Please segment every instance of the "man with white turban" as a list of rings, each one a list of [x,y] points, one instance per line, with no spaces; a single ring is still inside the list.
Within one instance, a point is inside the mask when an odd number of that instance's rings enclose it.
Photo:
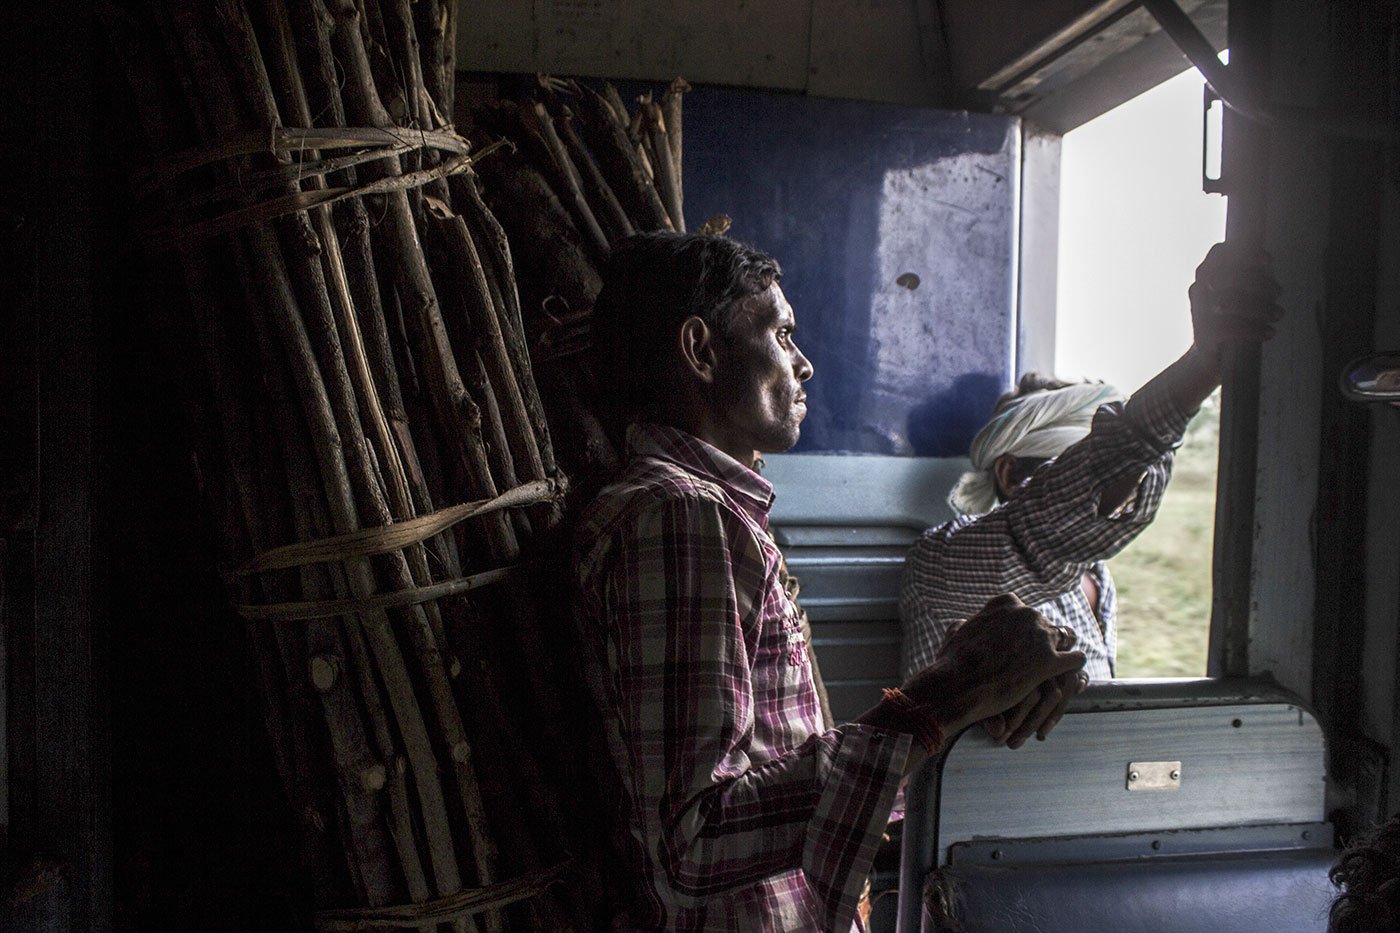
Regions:
[[[1109,384],[1066,384],[1048,380],[1036,373],[1027,373],[1015,391],[1000,399],[994,416],[972,441],[969,456],[974,469],[964,474],[949,495],[949,503],[959,515],[976,515],[990,512],[1001,499],[995,472],[997,462],[1004,456],[1041,462],[1053,459],[1089,434],[1094,416],[1102,405],[1127,400],[1125,396]],[[1003,461],[1004,469],[1011,466],[1010,461]],[[1016,486],[1003,480],[1003,485]]]
[[[973,471],[963,475],[948,499],[959,517],[922,533],[908,556],[899,600],[904,627],[903,670],[920,670],[936,657],[949,632],[996,594],[1013,592],[1054,624],[1073,628],[1088,659],[1084,670],[1094,681],[1113,677],[1116,651],[1116,593],[1105,563],[1152,521],[1171,472],[1173,454],[1195,410],[1220,383],[1221,349],[1228,342],[1256,343],[1268,338],[1281,312],[1275,302],[1278,292],[1264,253],[1218,243],[1199,267],[1189,293],[1195,342],[1187,352],[1128,399],[1105,383],[1064,383],[1027,373],[1015,390],[1003,396],[970,448]]]

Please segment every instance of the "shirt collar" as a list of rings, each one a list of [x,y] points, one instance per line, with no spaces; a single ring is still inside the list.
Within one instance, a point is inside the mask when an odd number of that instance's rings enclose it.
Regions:
[[[629,452],[634,456],[649,456],[669,461],[718,483],[735,499],[754,511],[764,525],[775,496],[772,485],[758,473],[712,445],[680,429],[651,422],[636,422],[629,426],[626,439]]]

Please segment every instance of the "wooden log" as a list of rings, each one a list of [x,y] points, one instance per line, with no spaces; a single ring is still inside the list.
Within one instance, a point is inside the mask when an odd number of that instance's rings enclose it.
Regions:
[[[469,298],[464,304],[470,314],[481,316],[471,322],[478,339],[485,333],[491,341],[480,351],[495,350],[503,363],[510,363],[509,354],[500,355],[506,333],[520,334],[518,307],[513,314],[508,310],[499,288],[493,288],[481,250],[477,250],[471,228],[464,225],[463,219],[449,214],[449,204],[430,204],[429,216],[435,215],[455,234],[445,239],[450,244],[461,243],[470,251],[458,260],[435,263],[435,269],[447,268],[470,273],[467,282],[449,291]],[[509,628],[513,639],[521,642],[525,673],[532,686],[531,693],[544,716],[533,719],[535,729],[543,728],[548,736],[568,715],[557,700],[564,681],[549,672],[557,665],[553,662],[550,635],[540,625],[541,617],[532,594],[518,589],[507,597],[511,615],[520,623]],[[504,247],[504,236],[475,190],[474,180],[469,177],[454,178],[454,193],[464,188],[468,210],[476,210],[477,229],[483,232],[483,247],[495,242]],[[511,369],[492,370],[491,383],[509,385],[514,382]],[[503,248],[491,268],[503,265],[509,270],[509,250]],[[552,748],[567,747],[567,738],[551,739],[544,744]],[[557,817],[547,838],[554,841],[559,838]],[[550,797],[545,796],[536,803],[553,812]],[[517,418],[522,433],[529,430],[529,423]],[[539,784],[534,796],[539,798],[545,787]],[[549,903],[542,901],[540,906],[551,910]],[[557,922],[549,922],[549,928],[557,928]],[[533,386],[533,379],[522,380]]]
[[[596,160],[580,138],[573,124],[573,112],[555,95],[551,95],[551,113],[556,131],[569,156],[579,173],[585,193],[593,207],[594,213],[606,227],[606,232],[610,242],[615,242],[634,233],[635,229],[603,174]]]
[[[479,354],[485,379],[493,387],[495,399],[500,406],[518,482],[547,478],[532,420],[526,406],[520,378],[513,365],[506,341],[507,326],[502,326],[503,314],[496,304],[482,259],[465,221],[448,204],[437,204],[432,209],[429,216],[440,226],[438,239],[444,254],[438,267],[450,273],[457,309],[465,317],[472,337],[469,344]]]
[[[428,225],[426,240],[439,243],[448,253],[434,267],[453,276],[454,287],[442,289],[456,300],[447,309],[459,308],[468,319],[471,344],[458,355],[482,360],[488,384],[497,390],[485,400],[498,402],[511,443],[523,442],[523,453],[515,459],[520,479],[548,476],[541,452],[533,444],[534,430],[520,390],[523,383],[533,388],[528,369],[521,370],[527,378],[519,379],[505,341],[512,332],[526,361],[516,313],[513,317],[499,301],[500,289],[493,290],[484,263],[465,220],[454,213],[447,202],[430,199],[429,217],[441,222],[440,230]],[[511,614],[519,623],[508,630],[523,644],[526,658],[525,676],[545,716],[535,722],[549,748],[563,747],[568,737],[558,729],[568,718],[557,697],[561,681],[551,673],[557,663],[552,659],[551,640],[528,587],[509,583]],[[468,208],[479,208],[476,219],[482,229],[496,226],[473,187],[466,188]],[[558,522],[559,512],[555,503],[548,503],[536,510],[545,512],[548,527]],[[508,252],[500,258],[509,266]],[[548,443],[547,430],[539,434]],[[497,226],[495,237],[503,238]],[[445,316],[452,325],[452,315]]]
[[[575,873],[584,880],[593,878],[597,870],[573,845],[579,834],[571,832],[572,823],[551,783],[537,762],[535,743],[521,741],[521,736],[529,734],[529,724],[521,723],[519,703],[511,700],[509,710],[504,701],[514,692],[504,687],[496,671],[507,671],[504,682],[511,683],[510,668],[502,665],[499,647],[503,639],[489,619],[473,605],[462,600],[460,624],[452,626],[458,652],[469,661],[461,682],[461,690],[483,714],[474,719],[481,746],[495,750],[495,781],[483,783],[483,793],[490,783],[495,805],[489,809],[504,852],[508,847],[516,870],[531,872],[547,866],[554,857],[540,854],[542,846],[549,854],[564,846],[575,857]],[[555,895],[538,898],[537,918],[523,926],[529,930],[593,929],[592,923],[581,920],[579,901],[589,897],[570,884],[562,896],[571,903],[573,920],[569,920]],[[575,792],[569,799],[580,799]]]
[[[369,231],[370,221],[363,199],[355,198],[336,206],[338,235],[374,383],[379,391],[382,407],[398,445],[416,510],[424,512],[434,510],[422,458],[436,458],[436,444],[422,444],[416,438],[429,432],[425,423],[410,420],[400,384],[401,378],[411,386],[418,384],[412,357],[405,352],[406,345],[397,298],[392,289],[383,293],[376,275]],[[298,4],[295,9],[305,15],[298,30],[302,42],[299,66],[311,111],[333,128],[347,123],[327,31],[316,27],[313,8]],[[460,568],[454,536],[446,534],[427,542],[436,561]],[[339,182],[348,186],[356,184],[353,170],[347,171]],[[281,21],[287,12],[283,4],[272,12]],[[399,336],[391,341],[391,332]]]
[[[424,239],[438,248],[440,261],[435,264],[437,274],[446,278],[450,287],[438,289],[448,299],[443,312],[450,335],[456,335],[455,352],[464,363],[463,375],[481,406],[488,453],[497,485],[505,489],[519,482],[544,478],[538,443],[525,407],[524,395],[509,362],[500,323],[485,282],[482,265],[464,222],[452,211],[450,191],[444,181],[428,186],[428,208],[419,219]],[[383,0],[380,7],[388,41],[404,55],[414,55],[421,48],[414,34],[414,20],[407,0]],[[423,80],[430,76],[438,84],[447,79],[432,61],[420,68],[408,67],[403,70],[410,97],[424,101],[418,119],[437,122],[442,116]],[[517,515],[518,531],[529,531],[521,516]],[[539,511],[545,516],[554,506],[548,505]],[[437,153],[428,153],[430,165]]]
[[[330,862],[320,851],[332,848],[332,835],[326,831],[330,810],[321,803],[323,784],[314,751],[304,687],[305,641],[295,632],[253,626],[248,632],[262,676],[263,693],[270,708],[268,726],[293,810],[302,831],[305,863],[312,871],[318,898],[337,897],[336,886],[322,867]],[[217,372],[215,393],[222,411],[221,432],[226,464],[231,473],[239,511],[236,521],[242,524],[250,548],[265,547],[291,533],[285,504],[277,506],[280,476],[275,474],[277,445],[255,442],[253,389],[235,367],[227,367],[221,359],[230,343],[227,330],[219,322],[220,301],[214,300],[197,316],[210,369]],[[337,848],[334,861],[344,865],[363,899],[388,897],[393,886],[385,884],[373,827],[361,819]],[[256,590],[259,599],[278,600],[296,591],[290,573],[265,576],[255,587],[243,586],[244,599]],[[188,282],[201,284],[209,279],[207,261],[191,251],[185,258]],[[363,795],[342,801],[344,808],[363,817],[368,808]],[[351,746],[341,747],[347,758],[356,758],[358,750]],[[263,412],[273,406],[258,405]]]
[[[602,284],[594,264],[582,248],[572,222],[545,180],[533,167],[518,160],[486,159],[477,167],[484,184],[483,196],[515,246],[523,310],[536,315],[546,299],[554,295],[572,310],[590,307]]]
[[[455,98],[455,38],[458,13],[456,3],[451,0],[417,0],[414,4],[414,24],[421,46],[423,78],[430,100],[434,101],[443,123],[451,124]]]
[[[393,18],[388,15],[385,15],[385,20],[386,24],[392,24]],[[528,426],[526,426],[524,431],[528,431]],[[402,18],[400,18],[399,22],[403,22]],[[490,398],[494,398],[494,396],[490,396]],[[496,556],[500,556],[498,553],[498,551]],[[489,401],[489,399],[486,400]]]
[[[466,483],[501,486],[526,475],[552,475],[555,469],[548,426],[535,387],[509,248],[474,184],[462,179],[425,190],[423,199],[399,191],[373,201],[376,227],[360,201],[243,230],[227,242],[241,258],[265,373],[283,373],[296,404],[274,433],[281,443],[304,432],[299,454],[288,453],[282,485],[300,488],[285,503],[298,538],[391,521],[460,497]],[[471,692],[455,697],[443,672],[446,640],[420,609],[389,614],[368,612],[349,630],[324,621],[298,630],[279,647],[287,665],[336,717],[352,711],[357,718],[329,724],[343,790],[343,833],[352,851],[370,852],[368,831],[388,829],[403,870],[401,882],[414,900],[452,886],[443,876],[444,852],[433,826],[452,828],[452,818],[436,814],[421,785],[438,781],[435,764],[424,768],[438,737],[411,722],[424,691],[445,746],[470,759],[470,744],[454,741],[452,721]],[[277,24],[286,16],[274,0],[259,43],[236,0],[217,0],[219,37],[211,40],[186,13],[168,33],[202,79],[183,82],[191,100],[208,109],[206,129],[250,126],[324,111],[297,97],[296,73],[324,74],[325,28],[312,31],[318,40],[288,42]],[[402,121],[441,126],[441,110],[425,86],[433,80],[432,50],[419,75],[370,65],[364,47],[367,35],[392,58],[415,59],[413,18],[398,0],[339,1],[334,16],[317,2],[308,6],[331,31],[351,107],[355,124],[398,92]],[[382,588],[403,589],[432,578],[412,550],[304,574],[301,591],[313,599],[367,599]],[[518,591],[506,599],[521,627],[528,657],[549,659],[550,646],[528,640],[549,636],[531,600]],[[325,171],[392,179],[403,171],[396,158],[358,166],[342,163],[310,174],[304,189],[326,188]],[[444,254],[463,260],[435,281],[422,262],[417,240],[437,223]],[[386,882],[369,854],[351,863],[362,899],[382,898]],[[480,552],[493,561],[518,548],[505,521]],[[462,811],[478,869],[488,831],[470,828],[479,816],[462,795]],[[213,104],[201,100],[203,73],[222,71],[230,91]],[[591,302],[588,263],[573,271],[580,312]],[[450,791],[476,785],[473,772],[454,766]],[[445,190],[441,217],[411,207]],[[435,400],[426,420],[399,388]],[[508,716],[494,696],[484,722],[504,725]],[[489,453],[473,416],[484,413],[493,439]],[[403,853],[416,853],[415,820],[422,825],[425,863]],[[433,550],[447,566],[461,562],[452,547]],[[437,300],[460,275],[463,283],[439,309]],[[529,755],[511,764],[515,773],[530,773]],[[296,176],[267,174],[268,190]],[[549,920],[551,908],[543,901],[534,919]],[[450,94],[450,63],[438,83]],[[266,59],[278,80],[258,73]],[[565,159],[573,159],[562,137],[555,137]],[[526,845],[515,857],[537,862]],[[414,814],[409,781],[420,797]],[[286,419],[300,413],[300,432]],[[485,674],[473,685],[490,690]],[[411,648],[412,671],[401,655]],[[283,93],[272,102],[269,84]],[[412,341],[419,358],[403,351]],[[378,126],[394,127],[392,113]]]
[[[312,213],[324,260],[323,273],[332,303],[336,326],[364,424],[380,466],[376,472],[383,482],[394,520],[413,518],[415,511],[409,484],[409,470],[399,452],[399,448],[374,380],[356,306],[356,293],[372,303],[377,300],[377,287],[363,282],[364,292],[353,293],[331,207],[323,207]],[[298,125],[310,126],[313,119],[292,45],[290,20],[282,0],[267,0],[265,56],[277,80],[275,84],[283,92],[276,106],[269,100],[264,106],[271,117],[279,107]],[[426,545],[417,544],[405,550],[417,586],[432,582]],[[423,606],[438,645],[446,644],[445,632],[435,603]],[[305,181],[314,189],[325,189],[326,180],[315,175]],[[313,150],[306,155],[314,159],[318,154]],[[449,669],[456,663],[449,659]]]
[[[401,94],[407,105],[407,119],[398,121],[409,129],[432,129],[447,123],[435,113],[435,105],[427,93],[420,46],[408,0],[401,3],[394,0],[361,0],[360,4],[369,20],[376,24],[373,35],[387,53],[385,58],[394,65],[392,69],[375,69],[376,86],[382,99],[388,99],[391,94]],[[425,165],[436,157],[436,153],[424,152],[422,156]],[[392,74],[392,80],[386,83],[385,76]]]
[[[349,659],[344,679],[353,681],[364,709],[377,760],[384,770],[388,813],[387,830],[398,856],[398,863],[411,901],[417,903],[429,900],[432,895],[414,837],[412,807],[406,783],[407,762],[394,737],[375,674],[376,664],[367,645],[359,620],[349,617],[339,632],[344,656]],[[293,497],[304,516],[303,540],[317,540],[329,536],[332,525],[314,481],[316,466],[307,445],[303,442],[292,445],[288,461],[288,476],[292,478]],[[343,599],[350,596],[350,587],[341,566],[330,564],[323,569],[330,579],[330,593],[334,598]],[[289,402],[282,410],[292,410]]]
[[[267,344],[274,339],[289,351],[297,396],[305,411],[329,503],[335,533],[345,533],[359,527],[353,484],[344,460],[338,455],[342,445],[330,400],[320,379],[310,338],[297,316],[291,286],[269,235],[255,242],[260,260],[250,271],[264,307],[272,310]],[[406,748],[419,801],[437,894],[452,893],[461,887],[442,787],[436,777],[439,768],[426,724],[419,708],[410,676],[387,613],[367,613],[362,623]],[[355,560],[346,563],[353,596],[364,599],[378,588],[369,561]],[[264,356],[273,356],[279,347],[267,345]],[[271,262],[265,261],[268,255],[278,257]]]
[[[651,92],[647,92],[637,99],[638,106],[633,112],[627,127],[627,133],[638,153],[647,177],[655,184],[658,184],[651,149],[651,142],[644,130],[643,123],[652,100]],[[664,207],[665,199],[663,194],[662,201]],[[658,194],[661,194],[658,186]]]
[[[428,187],[427,208],[419,219],[425,242],[438,245],[439,259],[434,265],[435,274],[446,273],[453,287],[439,288],[448,298],[443,313],[458,356],[464,363],[463,372],[481,400],[486,426],[501,425],[505,434],[497,433],[487,452],[511,444],[515,459],[506,461],[505,469],[514,468],[516,476],[497,475],[498,485],[514,484],[519,479],[544,478],[543,464],[503,336],[511,327],[500,319],[480,257],[464,220],[452,210],[449,192],[440,184]],[[525,646],[529,660],[525,676],[545,713],[539,733],[549,747],[560,747],[567,741],[557,728],[566,720],[554,693],[562,682],[551,674],[550,648],[539,626],[540,616],[526,589],[518,586],[512,602],[515,634]],[[399,34],[414,29],[405,0],[382,0],[382,17],[390,43],[405,51],[418,47],[414,38]],[[534,899],[529,907],[548,919],[547,928],[563,928],[552,896]],[[431,100],[431,95],[416,82],[433,71],[429,61],[420,72],[406,69],[409,96]],[[537,805],[552,811],[552,795],[543,783],[528,784]],[[552,520],[557,520],[557,508],[551,503],[542,508]],[[439,109],[430,107],[423,119],[440,119]],[[541,867],[538,855],[532,855],[527,867]],[[489,710],[487,715],[504,716],[499,706]]]
[[[684,232],[685,228],[678,171],[673,161],[673,154],[661,106],[652,101],[641,105],[639,112],[642,118],[642,124],[656,171],[656,182],[658,190],[670,216],[673,226],[677,231]]]
[[[619,124],[612,104],[601,94],[581,84],[578,108],[583,136],[611,188],[627,210],[633,226],[638,230],[672,230],[670,217],[641,159],[640,153],[628,135],[626,122]],[[608,85],[615,97],[617,92]],[[619,98],[615,106],[622,106]]]
[[[503,345],[514,374],[512,384],[532,428],[535,451],[515,451],[515,459],[533,463],[537,457],[540,465],[530,473],[546,477],[554,474],[553,450],[527,353],[509,247],[504,231],[486,208],[473,174],[451,178],[451,189],[455,204],[469,228],[465,239],[478,255],[472,265],[486,281],[497,332],[491,332],[491,322],[482,320],[493,355],[497,344]],[[439,112],[451,115],[454,101],[452,97],[455,21],[455,4],[428,0],[418,0],[416,22],[423,45],[424,68],[420,70],[430,98],[440,101]]]
[[[320,834],[336,840],[357,899],[393,900],[392,870],[386,861],[374,820],[374,801],[352,787],[335,802],[339,760],[359,761],[364,746],[344,745],[325,756],[321,739],[326,711],[317,712],[318,701],[308,680],[308,645],[305,630],[274,630],[272,642],[283,664],[293,745],[307,749],[309,769],[318,778],[310,785],[314,797],[326,802],[302,814]],[[250,459],[256,471],[250,491],[256,497],[245,519],[252,540],[284,540],[295,533],[285,473],[285,456],[280,441],[250,438],[241,442],[250,448]],[[254,386],[245,382],[240,394],[253,402],[249,418],[252,424],[266,424],[278,406],[275,389],[265,384]],[[296,573],[268,574],[260,582],[264,599],[298,590]],[[343,711],[332,700],[331,715]],[[341,735],[353,735],[354,727],[351,723]],[[221,353],[232,344],[218,346]],[[240,372],[234,378],[246,380]]]
[[[610,82],[605,82],[602,94],[602,99],[607,105],[609,113],[617,126],[625,130],[631,122],[631,117],[623,100],[616,87]]]
[[[324,707],[342,790],[346,797],[351,842],[360,849],[359,868],[366,881],[368,903],[387,903],[384,880],[376,875],[388,863],[383,854],[381,789],[388,785],[389,834],[397,854],[397,865],[412,900],[423,901],[431,896],[411,829],[412,819],[402,769],[391,766],[400,760],[391,736],[380,695],[356,620],[350,619],[347,630],[332,622],[311,623],[306,627],[311,670],[335,667],[346,673],[312,680]],[[295,409],[281,368],[270,370],[266,383],[273,394],[271,410],[286,443],[287,477],[298,536],[302,540],[322,538],[329,534],[330,523],[315,482],[316,466],[305,441],[305,428],[291,415]],[[311,599],[347,598],[350,589],[339,567],[309,568],[303,574],[302,594]],[[356,714],[357,705],[364,708],[377,740],[377,754],[370,754],[364,728]],[[279,0],[272,0],[273,28],[286,28]],[[226,333],[213,344],[226,354],[232,347]],[[296,86],[293,76],[283,75],[282,87]],[[263,539],[257,549],[266,551],[273,543]]]
[[[571,718],[559,699],[566,685],[556,672],[558,667],[553,646],[560,642],[540,625],[544,619],[560,617],[556,614],[541,615],[538,605],[528,587],[518,587],[509,601],[509,616],[518,621],[506,629],[509,638],[520,643],[524,660],[523,675],[542,715],[532,720],[530,729],[542,737],[544,746],[552,750],[568,747],[569,733],[561,727]],[[436,263],[435,268],[456,270],[459,285],[451,291],[466,300],[461,303],[471,318],[481,355],[490,355],[492,362],[485,365],[493,385],[515,386],[515,376],[503,344],[503,332],[512,329],[497,318],[495,302],[479,255],[461,217],[441,217],[445,242],[466,248],[465,254]],[[518,770],[518,778],[525,778],[536,806],[556,815],[549,821],[554,830],[545,837],[551,841],[559,839],[559,820],[553,792],[535,779],[542,777],[536,770]],[[512,436],[529,437],[532,428],[517,395],[499,392],[496,397],[511,400],[515,412],[505,420],[512,425]],[[545,523],[537,527],[552,527],[559,519],[557,505],[547,504]],[[542,460],[537,455],[527,465],[535,476],[544,476]],[[497,706],[489,711],[492,716],[505,717],[505,710]],[[532,869],[544,864],[536,855],[529,864]],[[556,910],[547,900],[541,902],[545,912]],[[557,919],[548,923],[547,928],[559,928]]]
[[[397,746],[375,676],[377,665],[364,634],[363,624],[348,619],[344,631],[347,652],[352,662],[351,669],[364,702],[375,749],[386,769],[386,791],[388,802],[388,831],[398,855],[410,901],[420,903],[430,900],[432,893],[415,840],[413,810],[408,787],[408,758]],[[348,593],[348,585],[337,589]]]
[[[418,102],[409,98],[409,84],[404,79],[402,67],[397,60],[402,54],[391,47],[383,12],[377,3],[357,0],[356,5],[360,14],[356,25],[360,40],[366,51],[367,72],[391,124],[401,127],[415,125],[419,119]],[[403,170],[407,172],[419,169],[422,164],[422,156],[417,151],[403,158]],[[417,208],[420,192],[409,192],[409,198]],[[329,8],[334,12],[336,7],[332,4]]]
[[[533,431],[517,392],[507,391],[515,387],[515,375],[504,352],[501,331],[479,261],[461,218],[436,217],[440,229],[429,228],[427,242],[439,244],[434,269],[451,271],[453,301],[446,307],[449,329],[458,314],[470,319],[472,337],[461,339],[459,356],[476,361],[467,371],[485,372],[496,391],[482,393],[489,406],[511,404],[511,414],[485,409],[487,421],[505,424],[509,430],[496,443],[533,441]],[[556,696],[560,681],[551,677],[550,648],[538,629],[540,616],[533,600],[523,594],[512,603],[510,637],[525,643],[528,662],[523,675],[531,693],[546,695],[542,707],[549,714],[535,721],[533,730],[547,746],[558,747],[569,740],[561,728],[565,714]],[[504,743],[518,753],[509,757],[514,771],[508,784],[517,784],[535,808],[557,815],[558,809],[554,794],[537,768],[521,766],[531,756],[509,740]],[[470,694],[483,729],[493,727],[503,737],[511,734],[510,722],[520,723],[520,716],[511,717],[488,687],[482,685]],[[524,826],[501,830],[511,836],[523,868],[533,871],[546,865]],[[528,908],[540,914],[530,928],[567,929],[552,895],[534,899]],[[543,467],[533,443],[529,443],[516,480],[544,477]],[[461,628],[477,633],[485,631],[484,620],[476,615],[471,605],[463,603],[459,607],[467,617]],[[548,521],[558,522],[558,506],[550,502],[540,508]],[[481,641],[465,656],[476,662],[484,658]],[[478,665],[476,671],[479,682],[489,674]],[[544,837],[557,845],[558,830]],[[430,217],[447,205],[430,208]],[[489,364],[480,358],[490,355]],[[558,829],[557,817],[551,825]]]
[[[683,95],[693,89],[684,78],[678,77],[671,82],[663,96],[662,106],[675,174],[678,195],[683,203],[683,188],[682,101]]]
[[[407,324],[411,317],[426,338],[420,372],[428,381],[439,433],[449,446],[455,485],[471,498],[493,498],[498,491],[492,482],[480,430],[480,414],[463,381],[451,349],[436,292],[422,256],[407,197],[399,192],[383,196],[384,215],[373,229],[376,244],[382,243],[384,256],[395,255],[396,286]],[[361,15],[353,0],[334,0],[332,46],[345,76],[342,93],[351,121],[374,126],[390,126],[394,124],[382,104],[372,79],[368,58],[360,33]],[[504,562],[513,562],[519,546],[503,515],[494,515],[482,523],[494,557]],[[396,159],[366,164],[364,172],[383,177],[396,177],[401,171]],[[316,7],[332,15],[320,0],[312,0]]]
[[[370,905],[387,905],[400,899],[398,878],[422,872],[416,848],[397,848],[391,868],[390,839],[384,824],[383,790],[387,782],[386,762],[372,752],[359,707],[378,698],[356,695],[363,686],[349,676],[353,659],[349,657],[340,624],[329,619],[306,624],[305,662],[328,729],[338,785],[345,803],[347,842],[356,855],[351,861],[358,869],[363,899]],[[269,380],[274,418],[286,419],[277,432],[287,440],[284,468],[295,535],[302,540],[325,536],[327,528],[321,515],[320,495],[314,481],[314,462],[305,444],[302,426],[292,418],[296,403],[285,397],[286,387],[279,372]],[[326,568],[312,565],[301,570],[301,595],[308,599],[325,599],[346,595],[343,576],[334,581]]]
[[[464,377],[475,396],[481,399],[482,423],[488,458],[498,488],[509,489],[519,485],[521,481],[511,454],[511,442],[504,419],[497,397],[485,375],[485,369],[480,356],[470,343],[464,342],[458,355],[464,362]],[[527,539],[530,533],[528,519],[523,512],[511,512],[509,518],[518,536]],[[449,308],[445,308],[450,334],[453,322],[461,320],[462,314],[452,314]]]
[[[576,226],[584,235],[584,241],[599,261],[604,260],[610,253],[610,243],[585,196],[581,177],[559,137],[543,103],[523,103],[512,109],[522,135],[534,141],[541,150],[537,163],[548,170],[547,174],[556,195],[571,211]]]
[[[499,320],[502,336],[535,437],[542,468],[546,476],[554,476],[557,470],[551,437],[540,399],[527,346],[510,246],[505,232],[482,198],[475,173],[466,173],[449,179],[454,196],[454,205],[468,225],[473,243],[477,248]]]

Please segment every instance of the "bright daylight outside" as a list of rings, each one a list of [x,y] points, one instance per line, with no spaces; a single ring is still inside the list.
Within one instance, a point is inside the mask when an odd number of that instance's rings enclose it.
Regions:
[[[1201,192],[1202,80],[1194,68],[1066,135],[1063,140],[1059,277],[1055,367],[1059,377],[1103,379],[1130,394],[1189,347],[1191,334],[1186,291],[1205,252],[1224,235],[1226,199]],[[1118,585],[1119,639],[1117,673],[1119,677],[1202,676],[1205,670],[1211,588],[1210,573],[1218,440],[1218,392],[1195,418],[1176,459],[1173,476],[1155,522],[1109,565]]]

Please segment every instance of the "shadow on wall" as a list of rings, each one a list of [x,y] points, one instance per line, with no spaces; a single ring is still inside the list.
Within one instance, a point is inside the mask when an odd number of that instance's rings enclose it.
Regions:
[[[960,375],[944,390],[931,396],[910,410],[907,426],[908,438],[915,455],[929,457],[967,457],[971,441],[990,416],[997,399],[1004,390],[1001,378],[993,373],[974,372]]]

